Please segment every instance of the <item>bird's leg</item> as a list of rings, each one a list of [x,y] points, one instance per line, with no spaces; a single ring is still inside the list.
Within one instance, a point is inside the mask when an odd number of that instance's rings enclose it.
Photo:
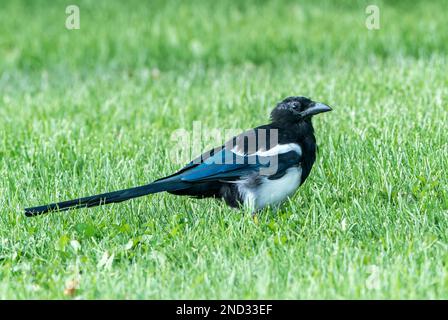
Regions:
[[[259,211],[255,210],[253,211],[252,211],[251,215],[253,220],[256,225],[258,225],[259,221],[257,213]]]

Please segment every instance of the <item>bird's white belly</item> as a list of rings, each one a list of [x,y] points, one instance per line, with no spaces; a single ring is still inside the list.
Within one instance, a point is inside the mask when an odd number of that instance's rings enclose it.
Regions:
[[[263,179],[261,184],[254,188],[249,188],[243,185],[241,185],[239,189],[243,197],[245,205],[253,210],[259,210],[266,206],[276,206],[283,202],[286,198],[294,193],[300,184],[302,171],[300,167],[294,167],[288,169],[283,177],[271,180],[266,177]]]

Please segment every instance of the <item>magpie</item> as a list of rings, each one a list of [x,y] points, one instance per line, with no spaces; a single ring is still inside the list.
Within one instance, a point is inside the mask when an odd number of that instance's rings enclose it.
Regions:
[[[157,180],[149,184],[133,188],[25,209],[26,216],[34,216],[53,211],[58,211],[116,203],[146,195],[165,191],[172,194],[200,198],[221,198],[232,208],[248,208],[253,214],[267,206],[275,208],[295,192],[297,188],[303,184],[309,175],[316,158],[316,142],[312,121],[314,115],[332,110],[328,105],[313,101],[307,97],[293,96],[285,99],[278,103],[271,113],[271,123],[244,132],[234,137],[221,146],[204,153],[173,174]]]

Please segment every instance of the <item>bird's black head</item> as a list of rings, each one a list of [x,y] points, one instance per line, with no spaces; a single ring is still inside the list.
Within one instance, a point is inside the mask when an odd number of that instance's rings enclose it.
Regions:
[[[313,101],[306,97],[296,96],[298,97],[289,97],[285,99],[279,103],[277,105],[271,113],[271,117],[272,121],[277,122],[297,122],[311,119],[312,116],[320,113],[327,112],[332,110],[328,105],[321,103]]]

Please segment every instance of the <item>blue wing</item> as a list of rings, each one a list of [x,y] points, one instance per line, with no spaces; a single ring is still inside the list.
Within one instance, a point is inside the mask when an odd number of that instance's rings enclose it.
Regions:
[[[259,174],[265,172],[269,177],[278,176],[282,176],[289,167],[300,164],[300,155],[293,151],[273,156],[245,155],[234,154],[231,150],[223,149],[215,153],[196,165],[192,162],[177,174],[181,181],[193,183],[193,182],[225,180],[236,180],[242,177],[257,173]]]

